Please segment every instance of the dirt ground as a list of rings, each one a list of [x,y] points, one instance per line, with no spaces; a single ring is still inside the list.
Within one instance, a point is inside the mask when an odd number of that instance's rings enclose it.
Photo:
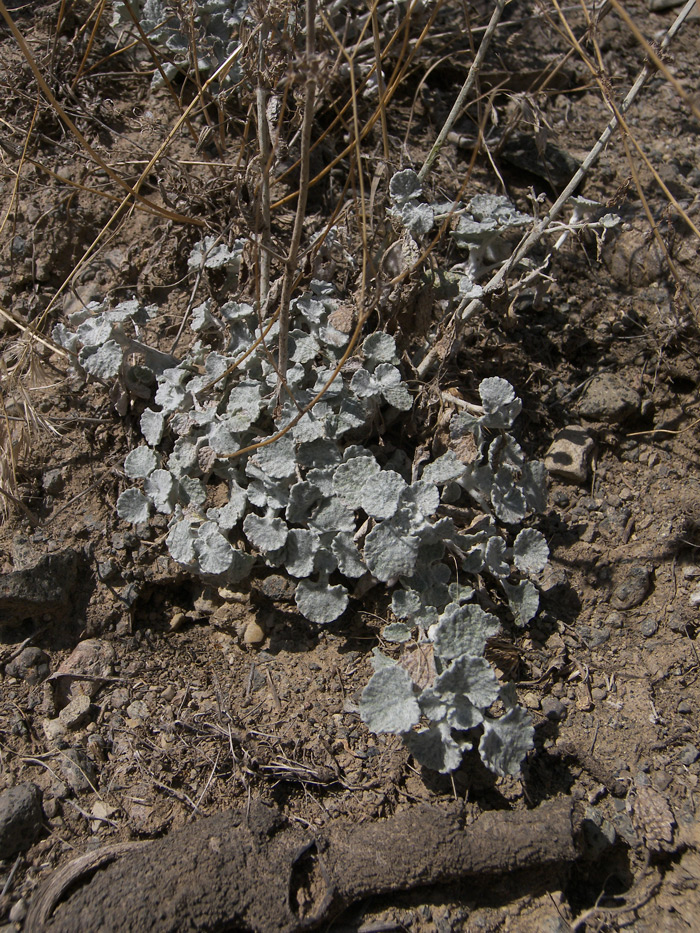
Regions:
[[[259,572],[239,594],[222,594],[185,575],[166,555],[164,522],[133,528],[118,519],[114,503],[127,484],[123,457],[139,441],[137,409],[118,415],[105,385],[80,379],[51,348],[40,348],[25,384],[30,406],[10,388],[8,373],[21,350],[22,331],[0,320],[5,424],[14,426],[30,407],[35,420],[16,448],[18,496],[0,530],[1,582],[29,567],[18,602],[0,618],[0,792],[31,781],[40,789],[42,814],[33,843],[0,862],[0,933],[21,929],[32,896],[55,868],[104,844],[159,838],[206,816],[261,800],[306,829],[383,819],[420,803],[462,807],[471,818],[490,810],[524,811],[563,795],[573,798],[580,823],[580,857],[564,871],[423,888],[359,901],[328,927],[335,931],[639,931],[700,931],[700,830],[698,822],[700,670],[697,644],[700,568],[699,242],[636,154],[633,172],[617,133],[582,189],[620,214],[623,221],[598,254],[593,238],[573,236],[550,259],[543,296],[522,290],[513,301],[497,299],[460,329],[451,352],[423,385],[409,383],[418,399],[409,423],[384,442],[439,449],[445,390],[475,402],[482,377],[506,376],[525,402],[517,433],[529,455],[543,459],[561,430],[579,426],[593,442],[592,458],[579,481],[551,473],[548,508],[538,525],[548,538],[552,560],[541,576],[542,612],[524,631],[506,622],[487,654],[503,678],[514,683],[536,726],[536,745],[518,778],[495,778],[470,754],[452,778],[418,769],[398,737],[371,735],[358,716],[358,699],[371,674],[371,654],[390,615],[388,596],[377,587],[328,627],[313,626],[297,614],[285,577]],[[68,183],[106,188],[106,175],[90,166],[48,106],[37,107],[33,80],[15,41],[5,27],[0,34],[3,211],[10,209],[0,245],[0,306],[25,326],[37,322],[65,278],[116,206]],[[532,190],[550,204],[558,179],[526,170],[517,151],[533,151],[538,122],[558,151],[581,161],[610,115],[582,62],[569,58],[548,90],[529,92],[533,77],[567,48],[540,10],[518,2],[509,9],[510,26],[497,33],[484,73],[484,95],[493,92],[500,123],[526,142],[476,157],[471,188],[494,191],[494,164],[521,210]],[[54,90],[100,155],[125,172],[154,152],[176,116],[173,103],[130,66],[102,65],[70,87],[85,51],[79,6],[54,43],[58,3],[15,16],[43,70],[54,69]],[[138,297],[162,308],[147,338],[170,346],[193,288],[186,257],[202,231],[146,213],[129,215],[50,310],[42,334],[90,297]],[[447,49],[441,59],[430,44],[416,60],[390,115],[395,169],[422,163],[471,62],[465,36],[454,33],[447,4],[435,33]],[[663,75],[655,74],[629,114],[628,149],[636,141],[689,218],[700,226],[699,123]],[[245,201],[246,173],[227,171],[228,150],[204,154],[218,166],[207,175],[194,140],[185,135],[143,191],[219,232]],[[598,26],[599,51],[619,103],[644,63],[644,54],[614,9]],[[418,282],[393,317],[368,322],[406,336],[403,349],[414,354],[437,303]],[[700,86],[700,31],[695,17],[664,58],[675,80],[691,94]],[[454,141],[442,153],[433,187],[445,197],[456,194],[473,153]],[[674,20],[678,9],[653,13],[636,0],[625,6],[641,33],[655,42]],[[328,208],[326,189],[309,201],[310,230]],[[14,173],[31,119],[34,136],[18,183]],[[672,260],[671,267],[650,232],[647,206]],[[292,215],[281,209],[275,222],[288,236]],[[232,109],[231,124],[241,130],[245,118]],[[321,160],[334,156],[332,136]]]

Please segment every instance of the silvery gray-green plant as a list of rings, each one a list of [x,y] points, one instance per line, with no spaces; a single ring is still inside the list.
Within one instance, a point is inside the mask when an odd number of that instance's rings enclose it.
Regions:
[[[179,73],[193,74],[195,67],[201,76],[209,77],[237,47],[239,27],[248,9],[248,0],[208,0],[185,5],[167,0],[113,0],[112,28],[133,30],[135,18],[159,56],[163,73],[169,81]],[[159,70],[153,76],[153,88],[159,87],[164,81]],[[233,82],[236,72],[231,70],[225,80]],[[192,51],[196,48],[197,62],[193,61]]]
[[[331,284],[313,280],[310,291],[293,300],[290,311],[288,390],[279,405],[273,356],[278,324],[262,324],[253,307],[245,302],[207,300],[193,310],[189,324],[197,339],[181,360],[152,352],[131,333],[154,312],[131,300],[112,310],[94,303],[54,331],[54,338],[73,353],[75,367],[104,379],[121,378],[134,367],[149,371],[156,390],[139,421],[144,442],[128,453],[123,470],[132,483],[117,499],[118,516],[136,525],[147,521],[154,512],[168,516],[167,548],[175,561],[210,583],[235,587],[259,564],[282,569],[297,580],[295,601],[302,616],[323,626],[343,615],[353,594],[379,582],[392,590],[393,621],[383,633],[400,648],[430,646],[436,675],[420,688],[402,666],[378,655],[378,668],[362,697],[361,714],[372,730],[401,732],[417,761],[446,772],[456,768],[471,729],[482,729],[481,752],[487,765],[500,773],[514,773],[531,742],[531,725],[509,690],[499,685],[483,653],[485,641],[499,629],[497,619],[480,608],[478,598],[485,579],[497,586],[517,625],[525,625],[538,611],[538,591],[529,578],[543,568],[549,555],[544,537],[533,528],[517,528],[545,504],[544,467],[529,461],[509,431],[522,406],[509,384],[498,376],[481,382],[478,414],[455,414],[450,425],[455,446],[468,434],[475,455],[465,463],[451,450],[429,463],[416,479],[409,458],[400,451],[384,457],[369,447],[379,415],[387,423],[412,407],[412,397],[402,378],[394,337],[380,332],[367,336],[311,411],[298,415],[329,381],[350,339],[332,323],[339,304]],[[204,241],[192,251],[193,265],[213,255]],[[468,526],[459,528],[446,505],[464,515]],[[262,338],[269,352],[244,353]],[[495,701],[506,709],[501,717],[492,715]],[[236,262],[227,252],[211,261]]]

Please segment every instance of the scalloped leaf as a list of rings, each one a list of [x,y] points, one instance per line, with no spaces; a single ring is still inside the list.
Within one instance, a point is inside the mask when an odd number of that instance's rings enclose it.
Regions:
[[[189,519],[185,518],[171,525],[169,533],[166,539],[166,543],[170,554],[173,559],[179,563],[185,565],[190,565],[195,559],[194,543],[197,536],[196,529],[192,528],[192,523]]]
[[[530,581],[523,581],[513,586],[504,580],[502,584],[508,600],[510,609],[513,613],[516,625],[523,627],[535,617],[539,608],[539,592],[534,584]]]
[[[299,578],[307,577],[314,571],[314,560],[320,545],[319,535],[312,531],[301,529],[291,529],[288,534],[284,549],[283,563],[288,573]]]
[[[506,469],[500,469],[495,477],[491,489],[491,501],[496,516],[502,521],[508,524],[518,524],[528,515],[528,507],[521,490],[515,485],[512,473]]]
[[[420,539],[406,532],[406,528],[391,521],[385,521],[375,526],[365,539],[364,558],[371,573],[378,579],[386,583],[397,579],[401,576],[412,576],[415,569]]]
[[[171,514],[177,502],[179,490],[178,485],[173,476],[168,470],[156,469],[144,482],[144,493],[150,498],[158,512],[162,514]]]
[[[396,513],[401,496],[408,488],[403,478],[396,472],[389,470],[383,470],[377,475],[370,478],[363,486],[359,498],[359,504],[366,513],[373,518],[380,520],[390,518]]]
[[[437,691],[466,696],[472,704],[480,708],[489,707],[498,697],[500,688],[494,670],[484,658],[462,655],[455,660],[437,679],[434,686]]]
[[[362,345],[362,353],[369,369],[373,370],[379,363],[393,363],[397,362],[397,356],[395,339],[391,335],[384,332],[378,331],[365,338]]]
[[[414,683],[407,671],[395,665],[377,669],[362,693],[360,703],[360,716],[371,731],[378,734],[385,733],[406,733],[420,721],[421,711],[415,693]]]
[[[498,719],[484,718],[484,731],[479,746],[479,751],[483,762],[493,772],[502,776],[519,776],[523,759],[534,746],[534,729],[531,718],[523,707],[517,706]]]
[[[457,457],[454,451],[450,450],[430,463],[424,468],[422,476],[423,481],[439,486],[443,485],[449,482],[460,480],[466,472],[466,467]]]
[[[303,579],[297,586],[295,597],[296,605],[303,616],[309,620],[318,624],[329,624],[341,616],[347,607],[348,603],[348,596],[346,588],[340,585],[330,586],[326,581],[316,582]]]
[[[487,542],[484,552],[484,569],[498,577],[507,577],[511,571],[510,567],[506,559],[507,546],[504,540],[498,535],[494,535]]]
[[[78,358],[80,364],[86,372],[101,379],[109,379],[115,377],[119,372],[123,358],[123,349],[115,340],[108,340],[97,348],[90,346],[84,346],[79,353]]]
[[[165,418],[163,413],[154,411],[150,409],[146,409],[142,414],[140,421],[141,432],[149,446],[154,447],[158,445],[162,440],[165,424]]]
[[[344,532],[340,532],[333,540],[331,547],[333,553],[337,561],[339,569],[344,576],[352,578],[358,578],[367,572],[367,568],[363,561],[360,553],[351,534]]]
[[[124,491],[119,497],[117,501],[117,513],[120,518],[133,524],[139,524],[148,520],[150,513],[150,502],[139,489],[132,488]]]
[[[549,548],[545,537],[539,530],[528,528],[521,531],[516,538],[513,545],[514,564],[522,573],[529,574],[539,573],[547,565],[549,558]]]
[[[451,661],[464,655],[475,657],[482,657],[487,640],[497,634],[501,627],[497,618],[477,605],[465,605],[449,604],[443,612],[438,623],[430,632],[437,654],[446,661]]]
[[[132,479],[146,478],[155,470],[160,466],[160,456],[148,446],[142,445],[135,448],[128,453],[124,462],[124,472]]]
[[[267,516],[260,516],[254,513],[248,513],[243,522],[243,531],[251,544],[264,554],[275,551],[285,545],[289,531],[287,525],[281,518]]]
[[[404,735],[404,740],[409,750],[418,764],[441,773],[449,773],[460,767],[465,749],[469,743],[457,741],[452,735],[450,726],[446,723],[441,722],[415,732],[409,732]]]
[[[354,457],[339,465],[333,473],[333,491],[352,507],[357,507],[360,502],[363,490],[366,484],[373,481],[380,472],[380,466],[372,455]]]
[[[218,576],[225,573],[231,566],[233,559],[233,549],[230,543],[221,533],[216,523],[207,521],[200,527],[193,545],[195,555],[202,573]]]
[[[389,191],[390,197],[394,204],[400,207],[412,200],[418,200],[422,195],[422,186],[417,174],[413,169],[405,169],[394,174],[390,180]]]

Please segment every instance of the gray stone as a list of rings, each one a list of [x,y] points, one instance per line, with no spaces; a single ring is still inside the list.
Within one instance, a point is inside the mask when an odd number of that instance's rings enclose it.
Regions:
[[[0,794],[0,859],[10,858],[18,852],[28,850],[34,843],[42,831],[42,821],[41,794],[38,787],[32,783],[24,783],[11,788]]]
[[[65,485],[65,479],[62,469],[58,468],[46,471],[42,477],[42,486],[45,493],[52,496],[62,491]]]
[[[28,906],[27,902],[24,898],[20,898],[11,908],[9,914],[9,920],[13,923],[21,923],[26,917],[28,910]]]
[[[79,571],[85,568],[85,557],[75,550],[69,549],[61,552],[44,556],[34,567],[0,574],[0,627],[14,627],[26,620],[38,618],[46,614],[57,615],[66,613],[75,602],[74,598],[79,580]]]
[[[64,726],[69,730],[77,730],[87,723],[91,717],[91,698],[83,694],[78,696],[70,702],[59,714],[59,719]]]
[[[582,624],[576,625],[576,632],[589,648],[597,647],[605,643],[610,637],[610,629],[606,627],[593,627]]]
[[[49,676],[50,671],[48,654],[36,647],[27,647],[19,655],[6,665],[5,671],[7,675],[24,681],[31,685],[39,684]]]
[[[700,752],[696,746],[692,744],[687,744],[680,752],[679,759],[684,766],[689,766],[698,760],[700,756]]]
[[[689,701],[684,699],[680,701],[677,707],[677,711],[682,714],[688,715],[693,713],[693,706]]]
[[[59,767],[62,776],[73,792],[77,794],[87,792],[95,788],[96,784],[96,774],[94,766],[82,750],[75,748],[69,748],[62,754]]]
[[[639,606],[645,599],[649,592],[651,585],[651,574],[647,568],[641,565],[634,565],[625,569],[622,577],[617,584],[613,592],[611,602],[616,609],[629,609]]]
[[[642,635],[647,638],[652,637],[658,631],[658,623],[652,617],[648,617],[643,620],[640,626],[640,630]]]
[[[558,698],[551,696],[543,698],[541,705],[541,709],[545,717],[555,722],[561,721],[565,718],[567,710],[564,704]]]
[[[545,456],[545,465],[550,474],[557,476],[570,483],[582,484],[586,482],[589,476],[591,459],[595,444],[594,440],[587,431],[580,427],[572,426],[564,429],[557,434]]]
[[[587,419],[611,423],[618,423],[639,411],[640,405],[640,397],[638,392],[629,385],[622,377],[612,373],[603,373],[594,377],[588,385],[578,406],[579,413]]]

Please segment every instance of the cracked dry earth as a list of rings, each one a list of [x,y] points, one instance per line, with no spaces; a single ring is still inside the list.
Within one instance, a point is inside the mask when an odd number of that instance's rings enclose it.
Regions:
[[[543,612],[525,631],[505,625],[488,652],[503,679],[513,681],[536,726],[536,747],[524,764],[522,779],[493,777],[470,755],[452,779],[418,769],[397,737],[371,735],[360,720],[357,705],[388,610],[387,595],[374,590],[331,626],[316,628],[298,617],[286,578],[260,575],[239,592],[215,590],[187,577],[168,559],[163,544],[165,521],[133,529],[118,520],[114,506],[124,482],[122,463],[136,436],[133,420],[118,417],[102,387],[66,375],[55,358],[49,387],[32,393],[37,411],[61,432],[37,435],[20,464],[22,505],[0,529],[0,933],[23,929],[32,898],[54,870],[105,845],[161,839],[210,815],[263,802],[309,833],[383,821],[417,806],[458,807],[467,824],[487,812],[525,813],[540,804],[570,797],[577,817],[577,856],[556,869],[491,875],[474,885],[452,880],[390,894],[365,894],[329,924],[332,931],[632,931],[682,933],[700,929],[698,608],[700,604],[700,413],[697,327],[652,239],[619,141],[611,144],[587,185],[586,196],[607,200],[615,190],[624,225],[597,262],[594,249],[571,241],[554,259],[544,308],[489,309],[460,335],[460,345],[441,373],[443,387],[473,401],[481,377],[506,375],[525,402],[518,433],[530,455],[546,458],[551,472],[548,509],[540,525],[549,540],[552,560],[540,579]],[[28,266],[3,246],[1,303],[30,318],[62,280],[54,264],[69,238],[68,219],[55,211],[39,225],[53,191],[29,185],[19,193],[14,233],[35,250]],[[662,79],[653,78],[629,122],[688,215],[697,222],[700,186],[696,123]],[[127,278],[136,293],[152,296],[185,262],[152,218],[141,219],[89,268],[81,294],[109,292]],[[608,116],[596,93],[551,95],[542,105],[561,149],[583,157]],[[700,295],[699,243],[681,223],[667,223],[663,233],[692,308]],[[641,58],[620,20],[611,14],[602,24],[602,52],[617,59],[622,78],[633,79]],[[689,89],[700,86],[700,40],[695,19],[674,58],[675,75]],[[651,38],[671,23],[674,11],[653,14],[635,2],[628,7]],[[169,288],[163,326],[175,331],[184,284]],[[641,180],[656,218],[666,218],[666,204],[645,174]],[[546,48],[549,38],[535,17],[524,26],[533,48]],[[510,167],[506,179],[514,192],[525,192],[533,179]],[[88,241],[102,220],[84,211],[79,234]],[[6,324],[0,346],[7,355],[18,333]],[[456,172],[465,156],[456,145],[445,156]],[[415,149],[433,132],[424,113]],[[410,425],[411,438],[441,419],[432,409],[434,421]],[[134,251],[133,242],[159,245]]]

